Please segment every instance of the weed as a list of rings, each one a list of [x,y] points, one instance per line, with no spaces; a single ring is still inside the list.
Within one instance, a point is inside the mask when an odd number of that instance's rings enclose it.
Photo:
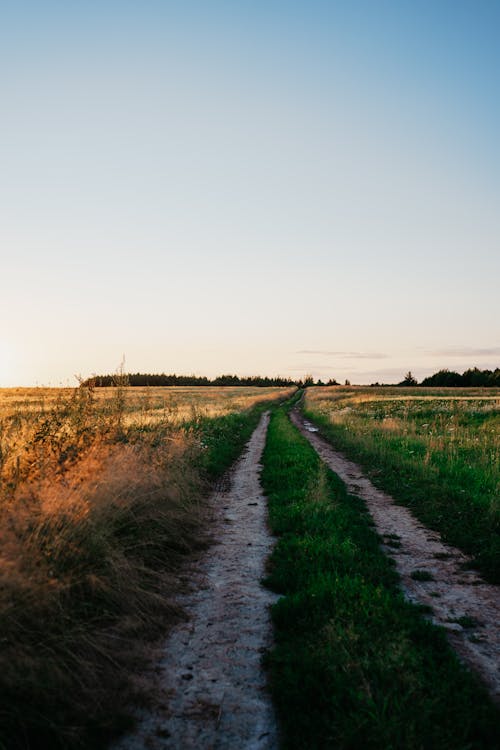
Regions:
[[[389,538],[384,540],[384,544],[389,547],[394,548],[396,549],[401,548],[401,542],[395,539]]]
[[[411,573],[411,579],[418,581],[433,581],[434,579],[433,575],[429,571],[417,569]]]
[[[460,617],[455,621],[459,624],[465,629],[478,628],[481,624],[476,618],[466,615]]]

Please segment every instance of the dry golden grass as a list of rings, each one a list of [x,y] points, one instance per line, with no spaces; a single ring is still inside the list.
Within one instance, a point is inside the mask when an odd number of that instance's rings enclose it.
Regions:
[[[212,417],[250,408],[257,403],[276,400],[277,394],[292,393],[296,388],[224,386],[182,386],[156,387],[122,387],[126,397],[125,409],[129,418],[141,419],[146,414],[155,415],[160,419],[165,412],[178,422],[189,419],[193,409]],[[17,414],[42,413],[66,400],[74,394],[75,388],[0,388],[0,419]],[[104,409],[116,396],[116,387],[94,389],[94,395],[97,402]]]
[[[4,700],[0,713],[0,747],[77,747],[88,742],[89,728],[97,724],[101,734],[114,730],[123,718],[115,705],[117,689],[122,693],[118,705],[122,707],[133,686],[128,672],[140,658],[147,638],[165,629],[177,612],[170,597],[179,584],[175,576],[181,557],[203,542],[200,502],[204,481],[193,460],[199,447],[193,437],[176,427],[165,430],[145,433],[142,440],[128,441],[123,427],[125,403],[116,397],[101,400],[85,388],[74,391],[3,393],[3,418],[1,422],[0,523],[0,688]]]
[[[210,448],[201,437],[211,418],[244,413],[256,404],[284,397],[286,389],[230,388],[133,388],[79,389],[3,389],[0,393],[0,671],[0,748],[98,747],[104,736],[117,730],[127,717],[126,704],[134,690],[133,674],[145,661],[145,643],[166,630],[179,613],[171,598],[180,585],[179,572],[183,557],[206,542],[202,498],[209,486],[205,472],[207,452],[230,443],[232,451],[246,438],[241,426],[230,424],[210,436]]]
[[[214,418],[245,411],[260,403],[271,402],[291,394],[295,389],[246,387],[192,387],[163,387],[77,388],[20,388],[0,389],[0,480],[7,486],[15,486],[28,476],[31,480],[62,469],[98,438],[115,439],[117,432],[130,436],[134,433],[154,430],[164,433],[177,429],[185,423],[203,418]]]

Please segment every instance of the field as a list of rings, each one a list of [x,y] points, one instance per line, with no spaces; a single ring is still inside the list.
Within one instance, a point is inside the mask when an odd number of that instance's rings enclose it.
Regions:
[[[260,387],[211,387],[182,386],[164,387],[123,387],[125,394],[124,410],[131,420],[149,419],[153,418],[158,419],[167,415],[177,423],[191,416],[193,411],[201,412],[206,416],[214,417],[252,407],[255,403],[274,399],[278,390],[281,394],[289,389]],[[75,388],[0,388],[0,418],[15,414],[41,413],[75,395]],[[107,388],[94,388],[93,393],[94,398],[104,411],[116,400],[117,390],[114,386]]]
[[[130,389],[122,386],[109,389],[7,389],[0,391],[0,631],[2,635],[0,650],[0,748],[100,746],[130,720],[127,704],[144,700],[144,687],[136,677],[151,657],[148,644],[181,615],[172,598],[182,585],[179,575],[184,557],[207,543],[207,521],[203,501],[213,482],[239,454],[266,406],[291,394],[290,389],[237,388],[168,388]]]
[[[466,750],[498,747],[496,728],[498,716],[483,685],[456,658],[442,629],[429,622],[429,607],[410,604],[402,595],[395,561],[389,556],[401,542],[378,536],[364,502],[332,472],[288,417],[301,409],[329,441],[361,464],[366,474],[454,545],[466,551],[489,581],[499,581],[499,391],[492,390],[313,387],[296,393],[294,388],[198,387],[128,387],[123,384],[112,388],[42,389],[3,389],[0,399],[0,750],[81,750],[103,748],[133,724],[134,708],[154,705],[159,656],[157,645],[184,616],[175,597],[188,588],[186,560],[220,558],[225,535],[229,535],[231,567],[225,578],[243,578],[239,543],[251,557],[265,547],[238,529],[231,501],[250,515],[261,501],[276,539],[267,567],[266,585],[282,597],[273,607],[274,646],[264,657],[285,748],[390,748]],[[265,410],[271,411],[264,454],[253,456],[251,468],[267,499],[217,481],[241,453]],[[221,702],[199,716],[218,732],[226,720]],[[237,626],[230,648],[240,660],[249,634]],[[218,523],[206,500],[215,485],[223,494]],[[238,593],[237,603],[217,611],[221,623],[235,616],[242,599]],[[188,620],[187,632],[198,626],[204,644],[207,623]],[[255,597],[250,597],[250,620],[257,618]],[[214,696],[226,677],[213,684]],[[174,665],[180,654],[169,654]]]
[[[106,437],[107,442],[135,438],[139,435],[161,436],[165,432],[191,426],[251,409],[256,405],[274,401],[278,392],[282,395],[292,392],[288,389],[246,387],[173,387],[123,388],[32,388],[0,389],[0,476],[4,482],[17,482],[23,477],[38,475],[45,465],[62,464],[81,455],[82,450],[100,438]]]
[[[283,747],[291,750],[337,748],[388,748],[461,750],[498,747],[497,714],[473,676],[465,671],[448,646],[443,630],[435,627],[424,618],[426,610],[403,600],[392,561],[381,552],[380,542],[362,500],[347,493],[345,485],[326,466],[286,416],[286,406],[273,413],[264,456],[263,485],[269,500],[271,525],[279,540],[271,557],[267,585],[283,596],[273,609],[276,647],[268,657],[272,690],[283,730]]]
[[[439,531],[447,541],[473,556],[475,563],[488,580],[500,583],[500,392],[495,389],[376,389],[317,388],[308,390],[304,404],[305,413],[319,425],[326,436],[341,450],[361,463],[376,482],[413,511],[426,525]]]

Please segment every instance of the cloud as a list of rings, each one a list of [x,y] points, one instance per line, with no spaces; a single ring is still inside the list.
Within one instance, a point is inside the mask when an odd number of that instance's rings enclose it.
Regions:
[[[296,354],[316,355],[336,357],[342,359],[385,359],[389,357],[389,355],[384,353],[356,352],[331,351],[327,350],[298,350]]]
[[[500,346],[487,348],[478,348],[463,346],[461,347],[451,347],[429,351],[426,353],[430,356],[451,357],[477,357],[500,356]]]

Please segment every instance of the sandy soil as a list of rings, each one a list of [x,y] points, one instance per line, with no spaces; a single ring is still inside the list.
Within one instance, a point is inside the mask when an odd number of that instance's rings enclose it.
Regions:
[[[496,701],[500,703],[500,606],[499,587],[482,581],[476,572],[462,567],[469,560],[462,552],[442,542],[438,533],[423,526],[407,508],[396,504],[392,497],[375,487],[356,464],[347,459],[318,434],[318,429],[302,417],[297,408],[291,412],[292,420],[309,441],[324,461],[345,483],[351,493],[359,496],[364,500],[380,534],[384,540],[384,551],[395,560],[405,594],[412,601],[430,606],[433,612],[432,620],[447,629],[450,642],[464,663],[478,674]],[[426,581],[415,580],[410,576],[415,570],[426,571],[433,579]],[[464,617],[468,618],[463,627],[457,620]]]
[[[161,698],[155,710],[142,716],[136,733],[127,737],[116,746],[116,750],[131,750],[165,748],[208,750],[270,750],[278,747],[277,726],[262,666],[262,655],[271,646],[272,634],[269,607],[277,597],[259,584],[273,543],[266,522],[267,506],[259,484],[260,459],[264,445],[269,418],[266,413],[262,418],[244,453],[235,466],[229,478],[211,498],[215,542],[190,573],[192,591],[180,598],[180,604],[189,616],[189,620],[175,627],[165,644],[163,657],[159,666]]]

